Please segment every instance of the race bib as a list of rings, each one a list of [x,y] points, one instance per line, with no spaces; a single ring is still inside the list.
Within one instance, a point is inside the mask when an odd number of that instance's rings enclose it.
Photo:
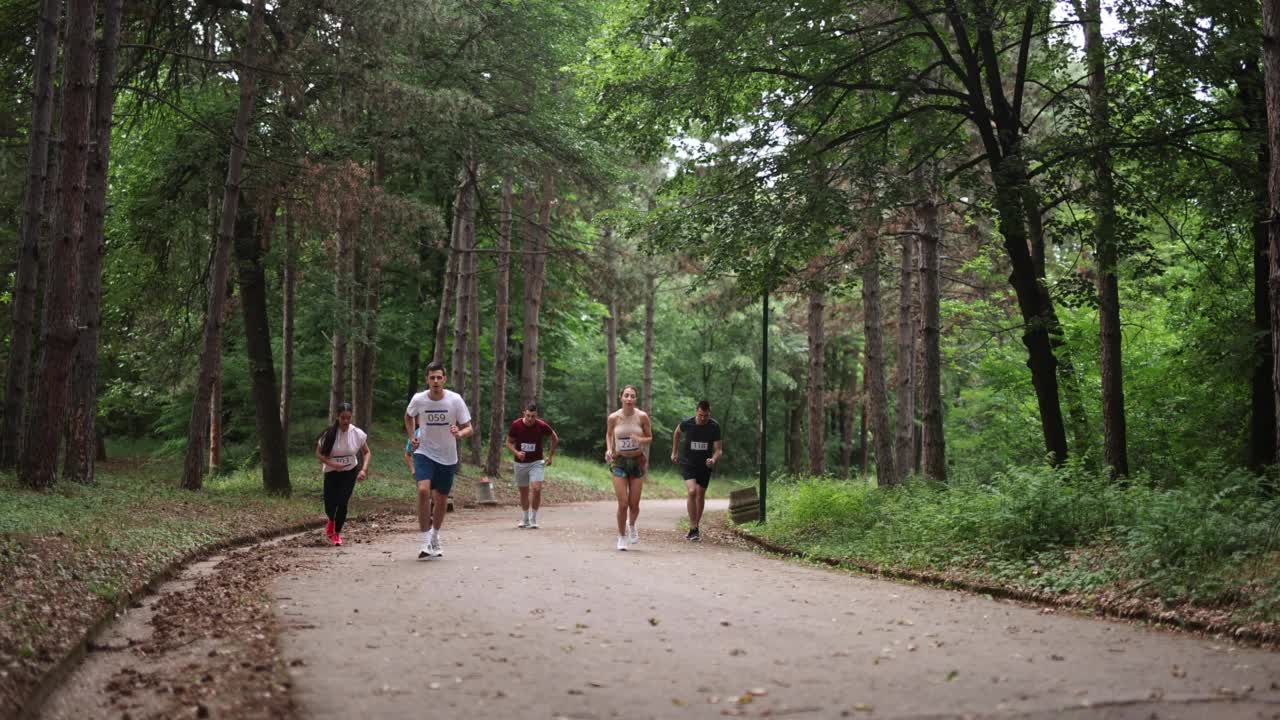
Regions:
[[[536,443],[521,443],[520,447],[521,451],[526,452],[533,452],[537,450]]]
[[[342,466],[344,470],[352,468],[357,464],[357,460],[355,456],[337,456],[330,459],[337,462]]]
[[[429,425],[449,425],[448,414],[446,411],[429,411],[423,413],[424,420],[424,424]]]
[[[709,448],[709,443],[704,442],[690,441],[690,450],[695,451],[707,451]]]
[[[617,439],[618,450],[623,451],[633,451],[639,449],[639,444],[633,437],[621,437]]]

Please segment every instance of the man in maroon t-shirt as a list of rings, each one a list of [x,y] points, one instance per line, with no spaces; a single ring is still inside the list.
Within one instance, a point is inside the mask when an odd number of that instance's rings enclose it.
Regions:
[[[540,506],[542,485],[544,478],[544,468],[551,465],[558,442],[558,436],[549,424],[538,417],[538,407],[536,403],[529,403],[521,417],[513,422],[509,431],[506,445],[513,455],[514,477],[519,490],[522,518],[517,528],[539,528],[537,514]],[[550,445],[544,462],[542,451],[542,439],[550,436]]]

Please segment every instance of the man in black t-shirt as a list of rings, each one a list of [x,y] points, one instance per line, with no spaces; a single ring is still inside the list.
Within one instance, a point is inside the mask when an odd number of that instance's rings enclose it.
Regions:
[[[673,433],[671,461],[681,465],[682,476],[685,480],[687,491],[687,504],[690,526],[686,539],[692,541],[700,541],[699,524],[705,505],[705,495],[714,468],[722,453],[721,431],[717,422],[710,417],[709,401],[703,400],[698,403],[695,415],[682,421]]]

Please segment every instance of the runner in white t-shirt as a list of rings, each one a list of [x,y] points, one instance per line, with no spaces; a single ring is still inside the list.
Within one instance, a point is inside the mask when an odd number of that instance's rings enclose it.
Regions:
[[[323,494],[327,521],[325,533],[331,545],[342,546],[341,531],[344,525],[348,510],[348,504],[357,481],[362,481],[367,477],[371,456],[365,431],[351,424],[352,407],[348,402],[338,405],[338,413],[334,423],[319,437],[315,455],[322,462],[324,475]]]
[[[417,508],[421,538],[419,558],[443,556],[439,536],[458,464],[457,440],[468,437],[474,432],[469,412],[460,394],[445,389],[446,372],[441,362],[431,362],[425,370],[429,390],[414,395],[406,408],[404,422],[410,445],[413,449],[414,475],[417,485]]]

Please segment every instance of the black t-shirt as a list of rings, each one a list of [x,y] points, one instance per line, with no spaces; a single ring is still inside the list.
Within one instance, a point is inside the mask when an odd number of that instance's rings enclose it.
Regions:
[[[714,443],[721,440],[721,432],[718,424],[714,419],[708,418],[707,424],[701,425],[697,424],[695,417],[689,417],[682,421],[679,427],[681,434],[682,463],[691,466],[705,466],[705,461],[711,457],[715,450]]]

